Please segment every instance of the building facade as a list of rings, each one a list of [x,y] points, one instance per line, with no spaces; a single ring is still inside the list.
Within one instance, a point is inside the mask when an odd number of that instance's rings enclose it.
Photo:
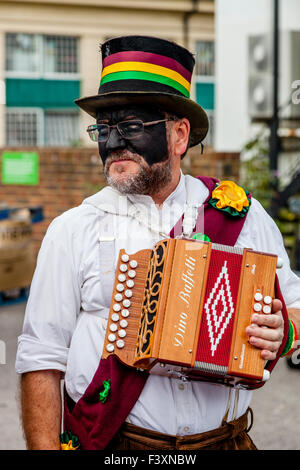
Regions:
[[[73,101],[78,97],[96,93],[100,82],[101,66],[100,44],[111,37],[129,34],[140,34],[157,36],[172,40],[187,47],[195,54],[196,64],[192,87],[191,97],[199,102],[207,111],[211,122],[210,133],[206,140],[206,145],[213,146],[214,113],[214,1],[178,0],[63,0],[59,1],[53,0],[12,0],[0,2],[0,147],[65,146],[85,146],[89,145],[85,130],[91,122],[91,118],[77,108]]]

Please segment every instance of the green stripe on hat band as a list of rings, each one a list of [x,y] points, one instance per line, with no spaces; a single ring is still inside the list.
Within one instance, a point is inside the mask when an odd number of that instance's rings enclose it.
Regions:
[[[108,82],[120,80],[131,79],[146,80],[160,83],[171,87],[179,91],[185,96],[189,98],[190,95],[187,89],[177,82],[167,77],[160,75],[150,73],[146,72],[134,71],[124,71],[120,72],[117,72],[104,76],[99,84],[101,85]]]

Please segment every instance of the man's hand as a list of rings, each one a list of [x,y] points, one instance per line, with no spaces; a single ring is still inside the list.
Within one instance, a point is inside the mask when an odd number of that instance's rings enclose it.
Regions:
[[[246,328],[246,332],[249,336],[249,343],[261,350],[261,357],[266,360],[274,360],[281,345],[284,334],[284,323],[281,310],[283,305],[279,299],[274,299],[272,303],[272,314],[260,314],[256,313],[252,315],[251,320],[252,324]]]

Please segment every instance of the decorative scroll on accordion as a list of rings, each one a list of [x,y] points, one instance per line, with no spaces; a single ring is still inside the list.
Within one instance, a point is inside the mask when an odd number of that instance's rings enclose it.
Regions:
[[[268,371],[264,370],[265,362],[260,355],[260,350],[250,344],[245,329],[251,322],[251,317],[254,312],[271,314],[271,303],[274,296],[274,288],[277,256],[247,249],[235,248],[201,241],[181,239],[165,239],[155,245],[153,249],[142,250],[130,256],[124,250],[120,251],[103,353],[104,358],[111,354],[116,354],[120,360],[127,365],[148,371],[155,374],[212,381],[236,386],[241,381],[246,389],[248,384],[268,379]]]

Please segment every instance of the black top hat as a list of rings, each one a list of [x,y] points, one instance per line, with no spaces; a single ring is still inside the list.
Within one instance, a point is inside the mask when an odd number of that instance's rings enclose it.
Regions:
[[[157,106],[160,110],[173,113],[179,117],[185,117],[189,119],[191,125],[190,146],[194,146],[202,141],[208,132],[208,118],[202,107],[189,98],[191,81],[195,60],[189,51],[173,42],[158,38],[145,36],[127,36],[110,39],[101,46],[102,58],[102,72],[100,86],[97,95],[89,96],[75,100],[76,104],[94,118],[98,110],[115,106],[138,104],[153,105]]]

